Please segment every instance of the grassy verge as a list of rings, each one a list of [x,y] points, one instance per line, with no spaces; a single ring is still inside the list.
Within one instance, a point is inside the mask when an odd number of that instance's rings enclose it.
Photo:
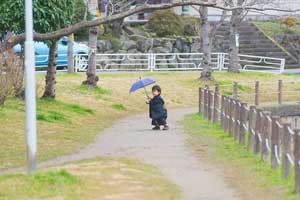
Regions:
[[[268,36],[272,37],[275,35],[282,35],[286,34],[287,31],[292,34],[299,34],[300,32],[300,26],[298,25],[287,29],[287,28],[285,25],[278,21],[274,21],[262,22],[256,21],[258,22],[254,22],[254,24],[262,29]]]
[[[104,74],[100,75],[99,87],[92,91],[81,85],[81,81],[85,79],[85,74],[57,74],[56,101],[46,99],[42,100],[38,100],[38,111],[37,115],[38,123],[38,157],[39,161],[50,159],[62,155],[74,152],[92,141],[97,133],[107,127],[111,126],[114,122],[123,117],[134,114],[148,111],[148,105],[145,104],[145,95],[143,90],[130,94],[128,93],[131,84],[141,76],[148,76],[153,77],[160,81],[158,83],[162,88],[162,92],[168,108],[197,107],[198,86],[208,84],[199,82],[199,72],[163,72],[161,73],[126,73]],[[15,98],[9,98],[0,108],[0,170],[3,169],[24,165],[25,161],[25,154],[24,113],[25,109],[23,101]],[[258,73],[243,73],[235,74],[223,73],[214,73],[217,84],[222,84],[221,91],[227,94],[231,94],[233,81],[238,81],[240,84],[239,88],[241,93],[252,93],[254,86],[254,80],[260,80],[269,84],[262,84],[260,89],[262,92],[261,101],[276,100],[276,94],[268,95],[268,91],[273,91],[277,85],[276,80],[281,79],[291,81],[299,79],[297,76],[277,75]],[[38,92],[41,96],[44,86],[44,75],[38,75]],[[287,90],[298,89],[300,92],[300,85],[296,83],[284,84],[284,86]],[[284,101],[290,99],[300,97],[296,92],[293,96],[283,97]],[[254,99],[245,99],[254,102]],[[148,90],[150,93],[150,86]]]
[[[134,160],[122,159],[95,159],[73,164],[68,164],[64,166],[55,168],[48,169],[33,175],[27,175],[19,174],[0,176],[0,200],[43,199],[63,199],[67,200],[106,199],[122,200],[126,199],[161,200],[174,200],[179,199],[179,192],[177,187],[164,179],[158,170],[150,165],[146,165]]]
[[[264,199],[299,199],[300,195],[293,194],[293,179],[285,180],[281,179],[281,170],[272,170],[269,165],[264,162],[258,157],[254,156],[251,152],[248,152],[245,146],[241,146],[233,140],[233,138],[224,132],[219,125],[212,124],[202,117],[197,114],[193,114],[185,117],[183,122],[185,131],[193,136],[192,138],[196,139],[196,142],[192,142],[191,146],[196,150],[204,146],[207,148],[201,150],[201,154],[198,156],[203,156],[204,152],[206,152],[208,159],[215,158],[210,162],[215,162],[214,164],[219,165],[219,167],[223,169],[227,176],[232,176],[232,184],[244,192],[256,194],[263,193]],[[260,199],[258,194],[257,196],[253,196],[253,198]]]

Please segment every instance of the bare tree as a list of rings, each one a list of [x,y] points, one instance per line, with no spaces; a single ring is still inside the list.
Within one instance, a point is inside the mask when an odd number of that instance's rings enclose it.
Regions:
[[[268,9],[264,8],[266,5],[270,5],[274,2],[271,0],[226,0],[226,6],[228,6],[231,8],[236,8],[231,10],[232,11],[231,16],[230,23],[229,56],[229,66],[228,71],[231,72],[239,72],[240,70],[239,48],[239,28],[244,18],[248,13],[251,10],[257,10],[261,9],[261,11],[264,11]],[[274,9],[269,9],[272,10],[276,10],[276,8],[272,8]],[[251,9],[248,8],[253,8]]]
[[[87,78],[84,82],[83,80],[83,84],[88,85],[89,89],[94,89],[97,85],[98,80],[99,82],[99,78],[96,74],[96,60],[97,42],[97,37],[99,29],[99,26],[94,26],[96,27],[90,28],[89,33],[89,54],[87,74]]]
[[[215,38],[216,32],[224,22],[226,17],[227,11],[223,9],[222,15],[219,21],[214,23],[209,24],[208,17],[208,7],[201,6],[198,11],[199,11],[200,16],[201,34],[201,40],[202,44],[203,56],[202,65],[203,69],[201,73],[200,79],[206,81],[213,81],[214,79],[212,75],[213,71],[212,67],[211,58],[212,46],[214,38]]]

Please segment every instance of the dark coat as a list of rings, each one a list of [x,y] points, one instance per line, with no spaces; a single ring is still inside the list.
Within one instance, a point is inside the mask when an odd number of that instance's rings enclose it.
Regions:
[[[167,119],[167,111],[164,105],[165,103],[163,99],[159,94],[158,96],[156,96],[152,99],[150,100],[149,105],[149,110],[150,118],[154,119],[152,120]]]

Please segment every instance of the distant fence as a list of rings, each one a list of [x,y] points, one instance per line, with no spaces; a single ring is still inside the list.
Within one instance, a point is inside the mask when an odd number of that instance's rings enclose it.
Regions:
[[[262,160],[270,164],[272,169],[277,169],[282,165],[282,178],[284,179],[291,178],[291,169],[294,169],[294,178],[295,182],[294,187],[295,192],[300,193],[300,130],[292,130],[291,125],[287,123],[283,124],[280,121],[280,116],[272,116],[271,112],[263,110],[257,106],[259,103],[259,99],[258,88],[255,105],[249,107],[248,104],[238,99],[237,88],[236,83],[233,89],[234,92],[232,96],[222,95],[220,93],[219,86],[215,85],[214,91],[207,87],[203,88],[199,88],[199,113],[213,123],[220,123],[223,130],[234,138],[241,145],[247,145],[248,150],[261,157]],[[282,103],[282,91],[278,89],[278,103]],[[279,82],[279,88],[280,88],[280,81]]]
[[[98,71],[173,71],[202,70],[203,53],[149,53],[141,54],[119,53],[117,54],[96,54],[96,66]],[[285,59],[281,58],[277,58],[258,56],[240,54],[240,63],[242,71],[258,71],[280,73],[284,72],[285,64]],[[221,53],[212,53],[211,57],[212,63],[212,68],[215,70],[220,71],[228,69],[229,63],[229,55],[226,53]],[[88,55],[83,54],[75,55],[75,67],[77,71],[86,71],[88,66]]]

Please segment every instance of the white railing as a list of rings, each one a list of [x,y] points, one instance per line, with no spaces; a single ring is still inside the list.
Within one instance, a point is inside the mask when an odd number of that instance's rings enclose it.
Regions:
[[[158,53],[136,54],[124,53],[126,54],[96,54],[96,65],[98,71],[173,71],[202,70],[203,53]],[[239,54],[240,60],[241,70],[246,71],[259,71],[281,73],[284,71],[285,63],[285,59],[268,57]],[[218,70],[220,71],[228,69],[229,61],[229,55],[226,53],[212,53],[211,60],[212,66],[214,70]],[[80,54],[75,56],[75,67],[77,71],[86,71],[88,66],[87,62],[88,60],[88,55]]]

